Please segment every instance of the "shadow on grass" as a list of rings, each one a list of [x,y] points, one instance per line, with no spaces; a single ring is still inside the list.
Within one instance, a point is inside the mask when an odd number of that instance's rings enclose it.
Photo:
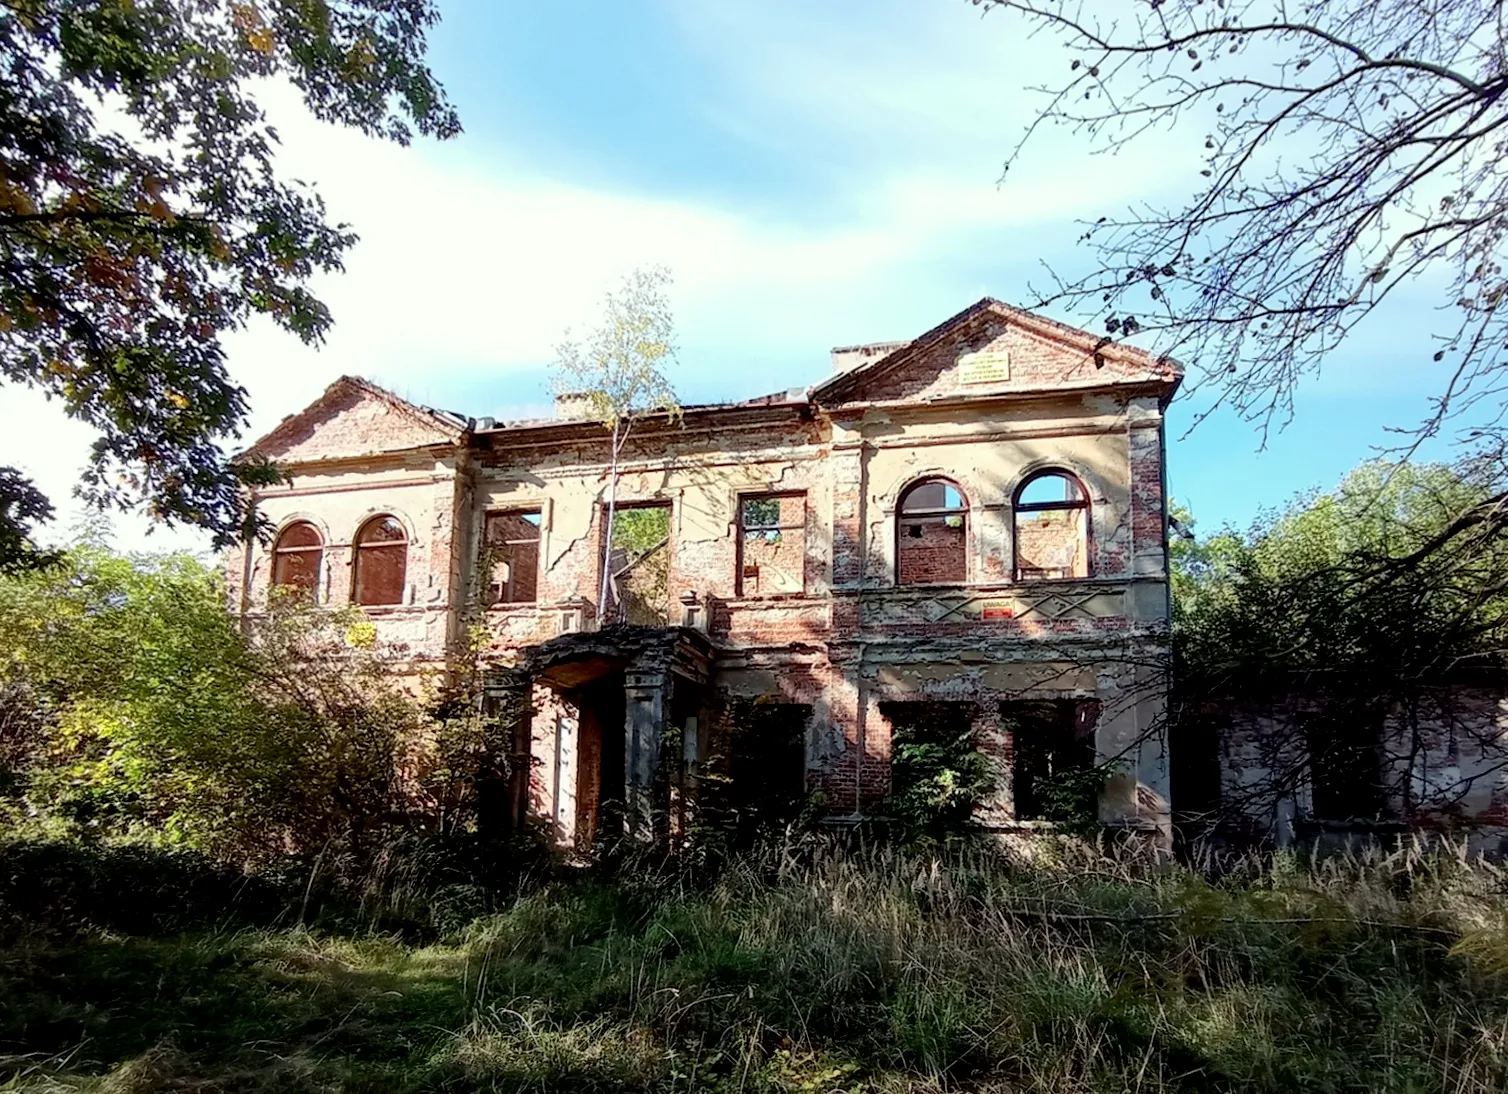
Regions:
[[[127,1060],[167,1051],[179,1064],[210,1076],[249,1075],[309,1070],[308,1078],[351,1080],[366,1072],[389,1079],[408,1070],[415,1052],[425,1056],[444,1033],[464,1025],[463,977],[456,958],[410,951],[389,940],[333,941],[298,931],[242,931],[232,934],[187,934],[172,938],[121,938],[91,932],[60,941],[37,936],[15,938],[0,959],[0,993],[8,1000],[0,1017],[0,1052],[68,1062],[63,1070],[80,1075],[98,1073]]]
[[[191,929],[271,925],[297,912],[298,891],[292,883],[229,870],[196,853],[135,846],[95,846],[61,842],[12,841],[0,843],[0,931],[23,924],[61,930],[91,927],[134,935],[161,936]]]
[[[1501,906],[1494,876],[1447,872],[1391,906],[1385,877],[1266,879],[1216,889],[1192,874],[1097,880],[1075,874],[920,872],[912,861],[837,862],[780,876],[735,864],[720,880],[696,887],[644,872],[552,882],[513,896],[450,934],[425,938],[289,920],[278,882],[262,896],[239,878],[198,874],[188,859],[64,858],[36,849],[7,866],[0,997],[0,1089],[147,1091],[709,1090],[842,1092],[956,1089],[1105,1091],[1505,1089],[1508,998],[1449,953],[1450,933],[1432,925],[1475,884],[1484,910]],[[24,871],[61,869],[30,893]],[[141,885],[108,897],[139,868]]]

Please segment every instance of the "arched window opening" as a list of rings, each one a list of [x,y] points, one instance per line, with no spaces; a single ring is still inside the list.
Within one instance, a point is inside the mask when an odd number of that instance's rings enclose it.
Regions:
[[[312,523],[301,521],[288,525],[278,536],[273,547],[273,585],[295,589],[317,599],[322,564],[323,540],[319,531]]]
[[[967,582],[967,501],[955,484],[939,477],[914,482],[901,496],[897,516],[896,571],[897,585]]]
[[[366,522],[357,534],[354,545],[354,571],[353,598],[356,604],[369,606],[402,604],[405,584],[407,545],[406,535],[400,521],[389,515],[380,515]]]
[[[1077,478],[1063,471],[1044,471],[1031,477],[1018,489],[1014,503],[1014,529],[1016,576],[1020,581],[1082,578],[1090,576],[1089,524],[1090,508],[1088,495]]]

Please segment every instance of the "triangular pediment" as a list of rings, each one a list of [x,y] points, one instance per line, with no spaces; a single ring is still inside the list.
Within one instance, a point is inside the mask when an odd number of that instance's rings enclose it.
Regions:
[[[412,404],[367,381],[349,376],[340,378],[304,410],[289,417],[251,447],[246,455],[263,457],[281,464],[302,464],[383,454],[457,443],[465,433],[465,423],[448,415]]]
[[[812,399],[829,406],[860,402],[915,402],[1021,393],[1082,390],[1129,385],[1164,386],[1170,396],[1182,375],[1176,363],[1132,347],[1121,345],[987,297],[914,340],[838,374],[812,389]]]

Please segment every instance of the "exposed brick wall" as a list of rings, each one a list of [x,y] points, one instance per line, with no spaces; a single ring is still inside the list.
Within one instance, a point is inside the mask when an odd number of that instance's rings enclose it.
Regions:
[[[1128,410],[1131,483],[1130,498],[1133,573],[1161,573],[1166,565],[1165,516],[1164,512],[1161,415],[1150,400],[1136,400]]]
[[[1381,720],[1377,744],[1389,813],[1421,827],[1444,829],[1468,835],[1475,850],[1508,851],[1508,689],[1462,685],[1422,695],[1413,711],[1391,708]],[[1267,703],[1234,705],[1207,713],[1202,731],[1214,736],[1218,757],[1220,815],[1227,823],[1279,841],[1293,834],[1284,827],[1318,814],[1305,753],[1304,719],[1321,704],[1301,696],[1286,696]]]
[[[1044,510],[1019,514],[1016,519],[1015,532],[1018,572],[1051,578],[1088,577],[1087,533],[1084,510]]]
[[[294,463],[409,450],[430,445],[451,445],[459,438],[460,427],[447,428],[403,407],[402,403],[353,381],[338,381],[304,414],[288,420],[270,435],[261,453],[280,462]]]
[[[951,524],[941,519],[914,520],[902,518],[896,545],[897,582],[902,584],[961,583],[967,580],[967,540],[964,519],[958,518]]]
[[[807,515],[806,494],[743,499],[738,590],[740,596],[800,595],[807,586],[809,558],[806,533]]]
[[[601,802],[603,747],[603,734],[607,732],[622,732],[622,726],[603,725],[594,712],[583,710],[581,714],[582,720],[576,759],[576,773],[577,791],[575,807],[576,845],[580,847],[589,846],[599,832],[597,822]]]
[[[673,623],[680,620],[682,593],[693,593],[717,649],[712,686],[810,706],[809,781],[839,814],[870,807],[889,792],[890,731],[876,704],[906,696],[873,674],[874,657],[890,658],[917,689],[986,707],[1000,698],[971,683],[972,664],[1029,664],[1060,656],[1069,645],[1095,660],[1112,647],[1139,652],[1149,633],[1167,624],[1165,600],[1138,592],[1130,572],[1155,592],[1162,588],[1161,449],[1157,404],[1116,386],[1150,376],[1113,358],[1103,361],[990,313],[978,317],[902,368],[867,380],[863,400],[901,402],[875,413],[836,406],[730,408],[711,414],[689,411],[683,424],[645,423],[623,453],[619,503],[670,503],[672,545],[668,584]],[[326,603],[342,603],[348,586],[348,542],[362,518],[377,510],[396,512],[411,529],[407,604],[372,613],[384,636],[441,663],[470,621],[459,610],[493,575],[476,572],[487,512],[529,509],[541,513],[535,601],[486,609],[487,655],[505,661],[569,628],[595,626],[608,474],[607,435],[589,424],[503,431],[447,455],[429,422],[381,398],[337,391],[312,415],[283,430],[279,443],[299,460],[342,460],[296,467],[297,497],[270,492],[262,504],[277,523],[306,514],[328,529]],[[1093,472],[1095,575],[1106,587],[1061,583],[1061,602],[1013,578],[1011,486],[1033,467],[1055,465]],[[592,761],[587,738],[555,741],[562,700],[545,692],[533,728],[530,803],[538,817],[558,793],[575,803],[554,834],[565,840],[596,806],[574,796],[595,779],[554,787],[557,745],[577,772]],[[967,527],[924,521],[922,537],[895,536],[896,491],[923,475],[946,475],[969,487]],[[781,494],[780,537],[740,537],[739,498]],[[956,360],[965,351],[1009,355],[1009,376],[997,383],[962,383]],[[1059,398],[929,408],[928,400],[1058,387],[1068,392]],[[1021,557],[1040,559],[1060,529],[1027,529]],[[254,550],[249,598],[266,589],[268,559]],[[742,586],[741,562],[759,568],[758,589]],[[233,557],[227,578],[239,600],[241,568]],[[994,741],[992,755],[1009,759],[1009,742]]]
[[[828,474],[831,480],[832,500],[832,584],[839,587],[859,582],[864,570],[864,551],[861,513],[865,488],[861,452],[854,446],[832,452],[828,460]]]
[[[1146,378],[1147,369],[1134,367],[1113,356],[1102,356],[1097,362],[1094,354],[1011,324],[1007,318],[986,314],[914,355],[903,367],[874,378],[864,386],[863,398],[877,401],[928,400],[960,395],[981,395],[998,391],[1037,390],[1081,384]],[[1009,356],[1008,377],[992,383],[965,383],[956,365],[960,355],[978,353]]]
[[[741,596],[800,595],[805,589],[807,558],[805,537],[801,530],[781,533],[778,539],[760,535],[745,537],[742,554]]]
[[[489,584],[487,600],[488,604],[511,603],[534,603],[537,599],[539,567],[540,515],[537,510],[508,510],[485,515],[485,535],[486,549],[492,568],[491,574],[478,575]]]
[[[713,607],[710,632],[721,641],[733,646],[782,645],[823,642],[832,634],[829,625],[830,612],[827,603],[799,600],[791,600],[772,603],[716,602]]]

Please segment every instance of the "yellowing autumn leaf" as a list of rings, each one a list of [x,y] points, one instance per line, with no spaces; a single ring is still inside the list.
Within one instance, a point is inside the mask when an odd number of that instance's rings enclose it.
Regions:
[[[277,40],[272,29],[266,22],[261,13],[253,4],[235,4],[232,9],[232,23],[241,33],[246,42],[252,49],[265,55],[272,53]]]

